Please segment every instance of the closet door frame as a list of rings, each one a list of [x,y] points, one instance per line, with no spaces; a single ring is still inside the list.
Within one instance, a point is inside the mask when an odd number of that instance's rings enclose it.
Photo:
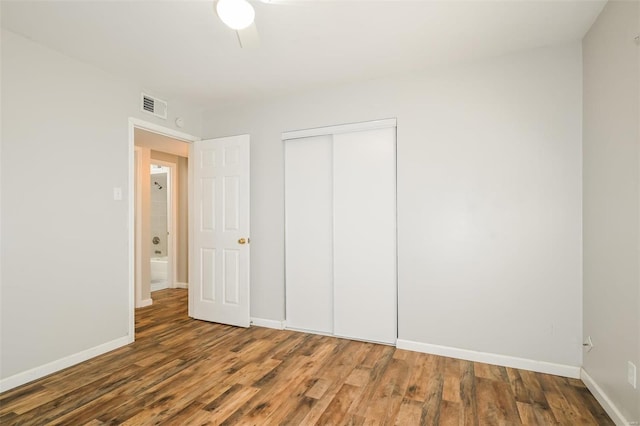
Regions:
[[[389,119],[385,119],[363,122],[353,123],[309,129],[290,131],[284,132],[281,134],[283,142],[288,140],[312,137],[317,136],[333,135],[343,133],[371,130],[386,128],[397,127],[397,121],[394,117]]]
[[[297,139],[302,139],[325,136],[331,136],[331,144],[333,144],[333,136],[340,134],[390,128],[397,128],[397,120],[394,118],[363,122],[353,123],[309,129],[290,131],[282,133],[283,151],[286,149],[287,144]],[[396,340],[397,338],[398,309],[397,250],[397,198],[395,199],[396,221],[395,246],[395,262],[396,266],[395,273],[395,316],[394,320],[396,329]],[[308,329],[289,323],[289,318],[285,317],[285,328],[318,334],[335,335],[335,324],[331,323],[331,330],[318,330]],[[287,177],[285,174],[285,260],[287,257],[287,242],[290,237],[287,233],[287,205],[286,197]],[[287,298],[288,293],[287,288],[287,272],[285,263],[285,311],[287,315],[290,310],[288,306],[290,302]],[[396,163],[394,166],[396,174],[394,185],[397,189],[397,154],[393,158]],[[283,152],[283,161],[286,170],[286,154]],[[397,136],[394,141],[394,148],[397,153]],[[395,344],[395,338],[393,343],[388,341],[384,342],[377,341],[378,343]],[[332,280],[331,287],[332,296],[334,293],[334,284]],[[356,337],[348,337],[357,340],[367,340]]]

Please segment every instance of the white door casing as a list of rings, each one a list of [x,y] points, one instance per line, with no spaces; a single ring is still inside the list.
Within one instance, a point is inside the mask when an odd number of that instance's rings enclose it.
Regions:
[[[287,328],[394,345],[397,337],[396,123],[396,119],[389,119],[283,133],[285,173],[285,246],[286,318]]]
[[[197,319],[245,327],[250,326],[249,267],[250,256],[249,233],[250,229],[249,178],[249,135],[235,136],[194,142],[190,149],[190,188],[189,207],[192,219],[189,224],[190,243],[189,290],[189,316]]]

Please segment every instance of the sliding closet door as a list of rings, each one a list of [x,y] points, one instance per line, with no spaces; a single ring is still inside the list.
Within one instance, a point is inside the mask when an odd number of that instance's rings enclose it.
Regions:
[[[285,141],[285,164],[286,288],[286,312],[287,326],[290,328],[329,333],[333,332],[333,278],[332,179],[332,136],[319,136]]]
[[[396,210],[396,137],[394,128],[336,134],[333,141],[333,194],[334,234],[333,257],[334,279],[334,335],[394,344],[397,336]]]

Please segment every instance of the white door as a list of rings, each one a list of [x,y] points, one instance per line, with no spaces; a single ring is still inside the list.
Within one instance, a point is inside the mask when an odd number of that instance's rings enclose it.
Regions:
[[[334,275],[334,335],[391,344],[396,344],[397,324],[396,221],[396,152],[395,127],[346,133],[334,135],[333,153]]]
[[[286,312],[286,319],[288,328],[333,334],[333,260],[332,255],[333,239],[332,180],[331,172],[332,152],[332,137],[328,135],[290,140],[285,143],[285,232]]]
[[[189,315],[197,319],[245,327],[250,325],[249,296],[249,216],[249,135],[237,136],[193,142],[190,151],[190,210],[192,218],[190,222]]]
[[[286,256],[285,266],[286,288],[286,319],[288,328],[384,343],[395,344],[397,336],[396,171],[396,122],[392,119],[373,122],[283,133],[285,153],[285,192]]]

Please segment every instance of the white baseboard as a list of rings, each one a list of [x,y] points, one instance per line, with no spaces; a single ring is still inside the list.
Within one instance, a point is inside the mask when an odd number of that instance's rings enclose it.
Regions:
[[[580,367],[546,362],[491,353],[482,352],[424,343],[398,339],[397,344],[397,348],[437,355],[502,366],[521,369],[573,378],[580,378]]]
[[[631,422],[627,420],[613,403],[607,395],[598,385],[590,375],[583,369],[581,369],[580,377],[587,387],[614,422],[617,426],[628,426],[632,424]]]
[[[188,289],[188,283],[178,282],[176,282],[174,288],[187,289]]]
[[[145,299],[140,301],[140,303],[135,307],[137,308],[141,308],[145,307],[150,306],[152,305],[153,301],[150,297],[149,299]]]
[[[0,392],[4,392],[32,381],[43,377],[82,362],[131,343],[134,341],[133,336],[125,336],[75,354],[70,355],[52,362],[0,380]]]
[[[252,317],[250,320],[251,325],[262,327],[271,328],[281,330],[285,329],[284,325],[284,321],[271,320],[267,319],[255,318]]]
[[[155,284],[151,284],[150,287],[150,292],[154,292],[156,291],[171,288],[169,287],[168,287],[166,283],[159,283]]]

